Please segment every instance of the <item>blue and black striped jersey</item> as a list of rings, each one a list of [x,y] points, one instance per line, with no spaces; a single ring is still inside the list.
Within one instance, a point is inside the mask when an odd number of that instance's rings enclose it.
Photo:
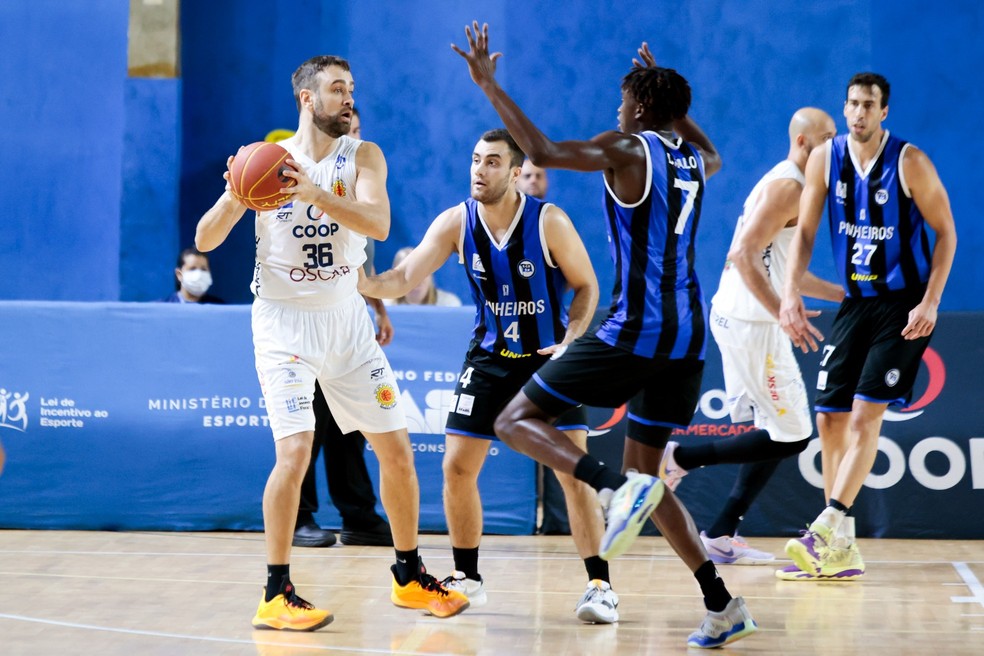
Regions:
[[[496,243],[479,212],[479,203],[470,198],[463,203],[464,222],[460,252],[469,279],[472,296],[476,306],[476,322],[473,334],[475,344],[487,351],[506,358],[527,357],[538,350],[562,341],[566,331],[568,316],[563,301],[567,283],[561,271],[553,264],[546,246],[541,221],[548,204],[535,198],[521,195],[520,207],[512,224],[500,243]]]
[[[606,181],[605,209],[616,276],[610,313],[596,334],[604,342],[644,357],[660,356],[675,359],[704,356],[706,339],[706,307],[695,270],[695,241],[705,184],[703,159],[695,147],[680,138],[669,140],[654,132],[647,131],[636,135],[646,148],[648,184],[643,199],[629,206],[617,199]]]
[[[905,182],[901,162],[908,143],[886,132],[878,154],[863,172],[848,147],[848,135],[837,136],[831,141],[829,162],[827,204],[833,254],[839,277],[847,295],[851,297],[872,297],[904,290],[914,290],[925,285],[929,277],[932,255],[924,219],[911,197]]]

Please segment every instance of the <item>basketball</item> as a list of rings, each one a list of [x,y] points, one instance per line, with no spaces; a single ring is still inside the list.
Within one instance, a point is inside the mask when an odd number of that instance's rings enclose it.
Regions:
[[[297,180],[283,175],[284,170],[290,168],[285,162],[290,156],[287,150],[275,143],[265,142],[256,142],[240,148],[234,158],[230,168],[230,184],[232,193],[242,203],[251,209],[258,211],[265,211],[278,208],[287,201],[288,196],[279,191],[283,188],[295,185]]]

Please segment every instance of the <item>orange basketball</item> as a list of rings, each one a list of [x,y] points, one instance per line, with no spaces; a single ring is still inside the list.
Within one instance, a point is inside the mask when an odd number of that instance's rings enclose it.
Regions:
[[[290,168],[285,162],[290,156],[287,150],[278,144],[266,142],[255,142],[239,149],[232,162],[230,180],[231,190],[238,200],[248,207],[258,211],[265,211],[275,209],[287,202],[288,196],[280,192],[282,188],[295,185],[297,180],[283,175],[283,171]]]

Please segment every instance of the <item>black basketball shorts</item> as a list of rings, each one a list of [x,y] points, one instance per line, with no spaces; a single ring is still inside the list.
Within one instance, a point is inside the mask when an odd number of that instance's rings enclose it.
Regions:
[[[523,359],[506,360],[476,347],[472,347],[466,356],[456,388],[456,405],[449,413],[446,425],[447,433],[492,440],[498,440],[494,433],[494,423],[498,414],[548,358],[535,354]],[[570,407],[553,423],[560,430],[588,430],[587,413],[583,406]]]
[[[923,291],[888,296],[861,298],[845,298],[837,313],[830,337],[822,346],[822,353],[815,400],[815,410],[822,412],[850,412],[854,399],[903,406],[908,405],[922,356],[928,346],[931,336],[907,341],[901,334],[908,321],[908,314],[921,300]]]
[[[577,403],[597,407],[616,408],[628,402],[628,435],[641,442],[658,446],[655,441],[665,442],[668,428],[686,428],[693,418],[699,399],[704,362],[698,358],[670,359],[664,357],[646,358],[607,344],[594,335],[585,335],[573,342],[562,355],[545,363],[523,388],[525,394],[542,410],[555,417]]]

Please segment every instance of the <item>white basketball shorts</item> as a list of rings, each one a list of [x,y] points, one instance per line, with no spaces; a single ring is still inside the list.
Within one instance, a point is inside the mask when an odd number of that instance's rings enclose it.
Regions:
[[[710,315],[711,331],[721,352],[727,399],[732,422],[752,422],[759,428],[768,430],[772,441],[793,442],[809,438],[813,431],[812,419],[802,375],[792,349],[791,342],[778,324],[769,322],[748,322],[717,314],[712,308]]]
[[[252,307],[252,327],[256,367],[274,438],[280,439],[299,432],[314,431],[315,419],[312,405],[316,379],[320,384],[330,409],[343,434],[357,430],[372,433],[381,433],[406,428],[407,424],[395,378],[386,356],[375,340],[375,331],[364,301],[357,293],[331,307],[309,307],[282,302],[256,299]]]

